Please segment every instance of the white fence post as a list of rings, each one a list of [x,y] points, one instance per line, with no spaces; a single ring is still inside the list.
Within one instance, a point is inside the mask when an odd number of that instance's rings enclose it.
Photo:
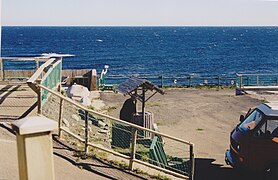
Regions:
[[[53,151],[52,138],[51,131],[56,130],[57,128],[57,122],[54,121],[42,116],[35,116],[33,117],[27,117],[13,123],[12,124],[12,128],[16,131],[18,156],[19,174],[20,180],[34,180],[38,179],[43,180],[54,180],[55,178],[54,174]]]

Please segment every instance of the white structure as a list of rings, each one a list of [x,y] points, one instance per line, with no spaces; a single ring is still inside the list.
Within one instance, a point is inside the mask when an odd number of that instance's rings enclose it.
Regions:
[[[34,116],[32,117],[27,117],[12,123],[12,127],[16,132],[17,144],[18,158],[19,172],[19,176],[21,180],[38,180],[36,179],[55,180],[54,169],[53,151],[52,136],[52,131],[57,130],[58,126],[57,122],[54,121],[42,116]]]

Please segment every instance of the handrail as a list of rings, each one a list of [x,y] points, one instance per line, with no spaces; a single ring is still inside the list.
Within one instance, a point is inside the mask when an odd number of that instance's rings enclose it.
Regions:
[[[39,84],[38,86],[41,88],[46,90],[64,100],[80,108],[93,114],[95,114],[101,117],[105,118],[121,123],[135,128],[138,129],[150,132],[173,140],[189,145],[194,146],[194,144],[188,141],[183,140],[172,136],[149,129],[136,125],[132,123],[127,122],[111,116],[104,114],[101,113],[87,108],[82,105],[75,102],[72,99],[65,97],[62,95],[48,88],[43,86],[44,85]]]
[[[238,77],[243,76],[278,76],[278,74],[242,74],[236,73],[237,78]]]
[[[51,72],[51,70],[47,72],[46,73],[44,76],[45,77],[42,77],[41,81],[42,79],[42,83],[43,82]],[[60,62],[61,61],[54,61],[54,64],[51,64],[51,68],[53,68],[57,66]]]
[[[46,67],[47,67],[51,64],[56,60],[55,58],[51,58],[42,65],[38,68],[38,69],[27,82],[28,83],[34,83],[39,77]]]
[[[85,144],[84,148],[84,152],[88,154],[88,146],[91,146],[100,150],[108,152],[112,154],[129,160],[129,169],[133,170],[133,162],[139,163],[170,174],[178,177],[187,178],[192,180],[194,176],[194,155],[193,150],[194,144],[189,141],[187,141],[159,132],[127,122],[117,118],[98,112],[88,108],[61,94],[53,89],[52,79],[47,79],[47,77],[52,77],[52,72],[54,75],[61,72],[57,72],[55,67],[61,63],[61,59],[51,58],[38,68],[38,69],[33,75],[26,83],[38,94],[38,113],[41,114],[42,112],[42,106],[45,93],[50,94],[59,98],[60,102],[58,123],[59,129],[58,134],[60,138],[63,131],[68,134],[77,139]],[[157,166],[155,164],[151,164],[135,158],[137,132],[138,130],[142,130],[149,133],[152,133],[158,136],[167,138],[183,144],[189,146],[190,160],[188,161],[190,164],[190,169],[184,174],[183,172],[179,173],[177,170],[173,170]],[[132,151],[130,156],[125,155],[113,150],[105,148],[93,143],[89,143],[88,124],[88,115],[89,113],[111,121],[120,123],[132,129]],[[84,139],[78,135],[72,132],[68,129],[62,126],[63,101],[67,102],[73,105],[78,108],[85,111],[85,137]],[[54,83],[56,87],[61,82],[56,80]],[[62,71],[59,68],[58,71]],[[50,82],[51,86],[48,86]]]
[[[88,118],[87,120],[88,115],[86,115],[85,116],[85,139],[80,137],[72,132],[67,128],[61,126],[61,122],[60,122],[62,118],[61,118],[59,114],[59,138],[62,130],[63,131],[73,137],[84,143],[85,143],[85,153],[87,153],[87,147],[90,146],[112,154],[128,160],[130,161],[129,168],[130,169],[132,169],[132,165],[134,161],[135,162],[164,172],[168,173],[177,177],[193,180],[194,174],[194,165],[195,163],[193,150],[194,146],[194,144],[188,141],[183,140],[166,134],[155,131],[127,122],[111,116],[89,109],[67,97],[64,96],[59,93],[52,90],[46,87],[41,84],[37,84],[38,87],[47,91],[53,95],[58,97],[59,99],[60,97],[60,111],[62,107],[61,104],[64,100],[65,101],[85,111],[87,113],[86,114],[90,113],[97,116],[108,119],[112,121],[118,122],[125,125],[129,126],[133,129],[132,134],[133,137],[136,137],[137,131],[137,129],[145,131],[156,134],[156,135],[170,139],[184,144],[189,145],[190,159],[190,169],[187,176],[176,171],[172,171],[169,169],[161,167],[142,161],[130,156],[125,155],[95,144],[88,142],[88,134],[86,134],[86,133],[88,126]],[[136,141],[132,141],[132,147],[134,147],[135,149]],[[61,111],[58,113],[62,113]]]

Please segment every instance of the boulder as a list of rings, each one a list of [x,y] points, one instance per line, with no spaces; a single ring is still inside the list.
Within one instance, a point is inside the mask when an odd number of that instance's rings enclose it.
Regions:
[[[91,105],[91,101],[89,97],[87,95],[85,98],[84,96],[81,100],[81,103],[85,106],[90,106]]]
[[[72,98],[73,97],[82,97],[80,98],[88,97],[90,96],[90,92],[89,92],[88,88],[81,85],[79,85],[75,83],[76,84],[74,84],[70,87],[68,88],[66,93],[68,97]]]

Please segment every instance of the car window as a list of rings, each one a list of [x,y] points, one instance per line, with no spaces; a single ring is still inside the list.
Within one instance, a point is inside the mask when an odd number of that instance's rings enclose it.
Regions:
[[[278,137],[278,120],[267,120],[258,130],[255,134],[256,137],[260,137],[271,138]]]
[[[244,133],[246,133],[254,129],[259,123],[262,119],[263,118],[263,114],[258,111],[259,110],[255,110],[250,114],[249,114],[247,118],[240,124],[239,129],[241,131]]]
[[[273,137],[278,137],[278,120],[268,120],[266,129],[270,132],[272,138]]]

